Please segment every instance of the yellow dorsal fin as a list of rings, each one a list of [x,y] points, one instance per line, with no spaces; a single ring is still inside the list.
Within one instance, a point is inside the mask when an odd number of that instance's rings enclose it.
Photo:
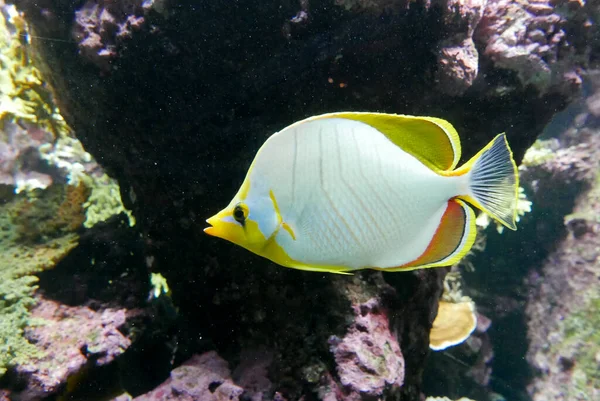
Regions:
[[[378,113],[354,112],[341,112],[319,115],[308,120],[327,118],[343,118],[362,122],[369,125],[384,134],[388,139],[432,169],[446,171],[451,170],[455,168],[461,156],[460,139],[454,127],[448,122],[440,118]]]

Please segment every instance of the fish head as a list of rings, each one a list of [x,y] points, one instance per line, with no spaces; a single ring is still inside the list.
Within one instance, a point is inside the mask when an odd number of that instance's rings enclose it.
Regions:
[[[277,215],[270,199],[267,195],[266,197],[262,197],[248,198],[241,200],[236,197],[228,206],[215,215],[206,220],[210,226],[204,229],[207,234],[224,239],[260,255],[271,237],[277,231]]]

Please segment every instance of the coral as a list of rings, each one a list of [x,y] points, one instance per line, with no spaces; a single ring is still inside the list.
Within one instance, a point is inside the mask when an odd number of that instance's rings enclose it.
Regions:
[[[65,182],[76,186],[80,180],[87,176],[94,177],[102,175],[101,169],[89,153],[83,147],[80,141],[72,136],[67,135],[63,135],[52,142],[43,144],[39,148],[39,157],[47,163],[60,171],[60,182]]]
[[[0,103],[0,183],[14,186],[15,193],[28,192],[37,189],[45,189],[53,183],[61,184],[68,183],[79,189],[75,191],[68,186],[66,190],[71,197],[78,190],[86,202],[89,194],[83,195],[91,189],[91,196],[85,206],[87,215],[85,226],[90,227],[99,221],[104,221],[109,217],[123,212],[127,213],[133,226],[133,215],[123,207],[119,193],[118,184],[103,173],[98,165],[73,135],[53,101],[52,94],[43,81],[38,70],[32,61],[33,57],[31,49],[26,39],[29,35],[28,28],[21,15],[13,6],[2,6],[0,14],[0,37],[5,46],[1,46],[0,83],[2,87]],[[64,203],[57,211],[68,213]],[[60,215],[57,220],[70,217]],[[86,189],[78,183],[84,181]],[[75,223],[72,227],[80,225]]]
[[[41,128],[49,130],[57,136],[66,129],[65,124],[53,103],[50,92],[45,88],[38,71],[31,61],[31,56],[26,45],[26,40],[28,33],[26,24],[22,16],[13,5],[5,5],[1,3],[0,8],[0,126],[4,121],[19,120],[31,123]]]
[[[550,178],[556,180],[568,182],[586,182],[593,181],[596,173],[596,165],[594,161],[597,154],[596,150],[587,143],[583,143],[561,148],[555,151],[549,150],[552,154],[536,158],[532,160],[528,159],[521,169],[524,174],[537,177]],[[535,185],[532,190],[537,190]]]
[[[386,324],[389,332],[397,331],[407,368],[398,398],[413,399],[419,394],[420,372],[429,349],[428,333],[441,291],[441,272],[426,271],[384,276],[397,290],[397,300],[383,299],[381,286],[361,300],[351,299],[336,292],[349,287],[332,278],[279,270],[267,262],[202,237],[202,222],[239,184],[254,152],[268,135],[300,118],[327,110],[354,109],[434,115],[453,121],[461,133],[464,156],[475,153],[492,135],[505,130],[518,160],[553,114],[564,107],[564,92],[554,93],[552,85],[543,94],[519,84],[518,75],[495,65],[486,54],[478,54],[477,77],[468,30],[483,25],[468,22],[481,12],[467,7],[482,2],[396,2],[402,10],[387,14],[356,7],[347,12],[331,0],[299,2],[307,17],[298,12],[298,2],[265,1],[197,4],[189,7],[166,1],[161,14],[140,10],[140,2],[126,0],[69,2],[17,0],[40,38],[55,38],[63,43],[31,38],[48,67],[43,70],[57,90],[65,117],[89,149],[128,188],[122,193],[135,193],[135,212],[144,243],[140,251],[155,260],[151,271],[160,271],[166,278],[179,311],[176,358],[187,360],[189,352],[213,343],[226,359],[237,357],[233,350],[263,343],[274,350],[273,387],[291,399],[310,398],[312,390],[341,400],[348,390],[338,381],[336,361],[326,345],[331,334],[359,343],[354,308],[375,298],[382,307],[380,313],[368,312],[373,326]],[[445,72],[453,98],[440,92],[441,78],[434,80],[442,59],[436,56],[441,49],[445,61],[453,54],[469,57],[462,71]],[[281,25],[294,15],[299,15],[293,36],[281,32]],[[381,368],[382,377],[364,376],[379,385],[393,376]],[[478,270],[492,271],[499,280],[509,274],[496,274],[497,264],[482,264]],[[446,4],[454,5],[462,18],[446,18]],[[486,49],[485,36],[472,35],[476,49]],[[381,343],[393,334],[373,338]],[[375,275],[359,275],[363,283]],[[68,50],[80,45],[81,55]],[[357,353],[348,360],[358,366]],[[564,75],[556,74],[557,85],[564,79]],[[328,84],[328,77],[344,86]],[[132,30],[128,25],[129,16],[134,16]],[[469,346],[471,339],[452,350]],[[384,395],[394,385],[385,384]],[[137,30],[140,16],[145,20]]]
[[[444,289],[441,299],[446,302],[457,303],[473,301],[469,297],[463,294],[462,288],[462,278],[460,273],[455,265],[449,273],[445,276],[443,285]]]
[[[437,351],[462,343],[467,340],[476,327],[477,323],[477,317],[475,311],[475,306],[473,302],[469,301],[457,303],[440,301],[439,306],[438,313],[433,323],[430,335],[430,348]]]
[[[71,231],[65,229],[81,220],[82,216],[70,215],[71,210],[64,205],[61,217],[54,214],[61,210],[60,203],[56,202],[55,193],[43,193],[45,201],[41,200],[37,212],[32,212],[30,199],[24,194],[15,195],[0,206],[0,345],[0,376],[7,367],[25,363],[32,355],[40,355],[40,350],[29,343],[23,336],[23,331],[29,321],[29,310],[35,303],[33,296],[38,281],[34,274],[52,267],[72,249],[76,246],[78,237]],[[24,237],[28,239],[38,238],[42,235],[51,235],[42,241],[23,241]],[[57,220],[62,218],[63,230],[54,231],[57,227]],[[47,206],[55,206],[50,210],[50,214],[46,214]],[[46,215],[47,221],[35,219]],[[58,194],[64,194],[61,187],[57,189]],[[46,202],[49,198],[53,201]],[[66,198],[63,203],[68,202]]]
[[[467,296],[463,295],[461,288],[461,276],[456,267],[455,270],[448,273],[444,279],[444,290],[438,308],[437,314],[432,324],[430,335],[430,348],[436,351],[442,350],[462,343],[467,340],[478,325],[477,315],[474,302]]]
[[[151,282],[152,290],[151,294],[154,298],[158,298],[164,294],[168,296],[170,295],[170,290],[168,286],[167,280],[159,273],[151,273],[150,284]]]
[[[114,183],[100,173],[101,169],[72,134],[55,105],[50,91],[33,62],[28,28],[19,12],[13,6],[0,3],[0,377],[9,367],[32,375],[31,360],[51,362],[57,355],[39,338],[30,343],[27,336],[34,339],[41,328],[26,329],[32,323],[31,308],[35,308],[38,302],[34,296],[38,281],[36,274],[53,267],[78,245],[77,232],[87,220],[86,209],[90,209],[90,220],[98,219],[98,207],[112,206],[101,215],[122,210],[108,200],[105,187],[109,186],[108,195],[114,196]]]
[[[537,166],[542,164],[550,160],[554,157],[554,153],[560,148],[560,143],[557,138],[547,139],[548,140],[539,139],[527,150],[523,158],[521,165],[525,167]]]
[[[23,336],[23,332],[29,320],[29,308],[36,303],[33,298],[33,294],[37,280],[34,276],[12,277],[0,271],[0,296],[2,300],[0,302],[0,376],[4,375],[8,367],[10,366],[28,361],[31,357],[40,355],[41,351],[27,341]]]
[[[105,174],[100,177],[87,177],[83,178],[84,182],[91,186],[91,195],[84,205],[86,212],[86,218],[84,224],[86,228],[92,227],[99,222],[105,221],[111,217],[123,213],[127,215],[130,227],[135,225],[135,219],[131,211],[127,210],[123,205],[118,184],[115,180]]]
[[[135,225],[135,219],[132,213],[124,207],[121,199],[120,190],[117,182],[102,171],[90,155],[78,140],[72,137],[65,136],[60,138],[54,144],[48,144],[40,147],[41,158],[60,170],[67,183],[73,186],[87,188],[90,192],[83,206],[85,210],[85,218],[84,227],[89,228],[93,227],[96,223],[104,221],[113,216],[124,213],[128,216],[130,226]]]

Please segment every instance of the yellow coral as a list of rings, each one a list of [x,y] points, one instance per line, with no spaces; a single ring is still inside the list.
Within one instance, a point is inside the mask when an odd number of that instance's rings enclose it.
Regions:
[[[53,103],[50,92],[44,87],[40,72],[30,61],[29,49],[26,42],[27,33],[27,27],[20,13],[12,6],[5,6],[4,10],[8,11],[9,19],[0,14],[0,124],[5,118],[30,122],[47,129],[57,136],[69,130],[60,115],[57,108]]]
[[[468,338],[475,328],[477,323],[477,317],[475,311],[475,303],[467,296],[463,295],[461,288],[461,277],[459,272],[451,272],[446,275],[444,282],[444,290],[439,305],[437,315],[432,325],[430,333],[430,348],[437,351],[462,343]]]
[[[87,228],[93,227],[96,223],[104,221],[113,216],[124,212],[128,216],[130,226],[134,226],[136,221],[131,211],[125,208],[121,200],[120,191],[118,184],[115,180],[105,174],[99,178],[86,177],[85,179],[92,188],[91,196],[84,206],[86,210],[86,219],[83,225]]]
[[[456,303],[440,301],[437,315],[433,323],[430,333],[430,348],[434,350],[442,350],[461,343],[465,341],[475,329],[477,322],[473,301]]]

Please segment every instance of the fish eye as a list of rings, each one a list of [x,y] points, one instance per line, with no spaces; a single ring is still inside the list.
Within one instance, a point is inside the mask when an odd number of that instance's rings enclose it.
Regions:
[[[240,203],[238,203],[235,207],[233,212],[233,216],[235,220],[241,224],[245,224],[244,223],[247,217],[248,211],[247,207],[244,205]]]

